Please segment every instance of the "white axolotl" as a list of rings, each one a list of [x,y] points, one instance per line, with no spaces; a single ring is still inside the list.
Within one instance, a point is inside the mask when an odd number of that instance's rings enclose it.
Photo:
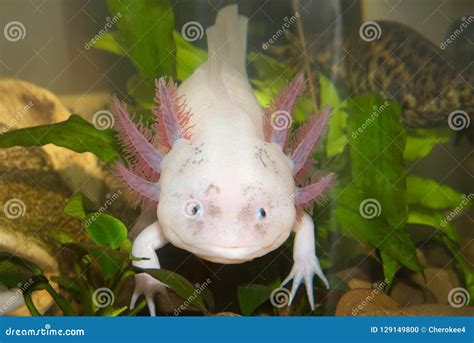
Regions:
[[[300,75],[264,110],[259,106],[248,80],[246,69],[246,48],[247,18],[239,15],[235,4],[224,8],[218,13],[215,25],[206,30],[208,45],[208,60],[177,88],[173,83],[161,79],[157,81],[156,106],[153,110],[157,120],[153,135],[141,125],[133,124],[125,105],[114,99],[112,103],[119,138],[127,154],[127,164],[118,164],[115,168],[122,179],[146,206],[157,206],[157,220],[142,231],[133,242],[132,256],[144,259],[132,263],[139,268],[161,268],[155,251],[168,243],[191,252],[205,260],[226,264],[242,263],[264,255],[282,245],[293,231],[296,235],[294,242],[294,266],[283,284],[294,279],[290,300],[304,280],[310,304],[314,309],[313,278],[316,274],[328,285],[315,252],[314,226],[311,217],[303,211],[303,206],[321,198],[333,178],[333,173],[321,178],[317,182],[298,188],[297,183],[312,163],[311,154],[325,132],[330,112],[328,108],[300,128],[292,142],[287,144],[287,136],[296,100],[304,88],[304,78]],[[137,274],[131,304],[132,309],[138,297],[143,294],[146,298],[151,316],[155,315],[154,294],[159,291],[164,292],[166,286],[145,273]]]

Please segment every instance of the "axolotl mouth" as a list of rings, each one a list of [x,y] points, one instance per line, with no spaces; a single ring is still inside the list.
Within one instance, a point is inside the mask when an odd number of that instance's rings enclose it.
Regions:
[[[288,239],[290,232],[281,232],[271,243],[264,246],[222,246],[211,244],[206,244],[200,243],[199,245],[187,243],[175,232],[171,229],[164,232],[168,240],[175,246],[181,248],[190,252],[201,258],[211,262],[226,264],[238,264],[250,261],[267,253],[276,249]]]

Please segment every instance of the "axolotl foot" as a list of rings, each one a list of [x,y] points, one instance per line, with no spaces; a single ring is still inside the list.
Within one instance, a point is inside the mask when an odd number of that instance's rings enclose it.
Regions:
[[[293,280],[291,293],[288,305],[290,305],[300,285],[304,282],[306,289],[309,302],[312,310],[314,309],[313,279],[314,275],[318,276],[323,282],[327,288],[329,288],[329,284],[321,268],[320,263],[315,251],[314,226],[311,218],[308,214],[304,214],[300,222],[296,224],[294,230],[296,233],[293,252],[294,264],[288,276],[282,283],[282,287],[291,280]]]
[[[156,315],[154,296],[156,293],[160,293],[168,297],[167,289],[167,285],[157,280],[151,276],[145,273],[140,273],[135,276],[135,286],[130,305],[130,309],[134,308],[137,300],[141,295],[145,296],[151,317]]]

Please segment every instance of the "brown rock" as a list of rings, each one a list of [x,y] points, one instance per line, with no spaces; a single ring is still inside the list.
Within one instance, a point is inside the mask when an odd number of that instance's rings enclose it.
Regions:
[[[336,308],[336,316],[346,316],[365,315],[369,313],[378,311],[382,312],[391,311],[397,311],[401,310],[401,306],[394,299],[383,293],[383,291],[378,289],[355,289],[357,290],[352,290],[344,294],[340,300]]]

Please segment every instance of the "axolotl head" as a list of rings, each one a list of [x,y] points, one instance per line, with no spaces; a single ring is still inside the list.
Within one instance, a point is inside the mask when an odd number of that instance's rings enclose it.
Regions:
[[[293,179],[291,162],[278,145],[255,139],[224,143],[217,146],[211,141],[191,141],[182,139],[176,142],[172,150],[162,162],[162,172],[160,181],[161,193],[158,208],[158,218],[166,238],[174,245],[191,252],[204,259],[220,263],[241,263],[263,255],[277,248],[288,238],[296,218],[294,199],[295,185]]]

